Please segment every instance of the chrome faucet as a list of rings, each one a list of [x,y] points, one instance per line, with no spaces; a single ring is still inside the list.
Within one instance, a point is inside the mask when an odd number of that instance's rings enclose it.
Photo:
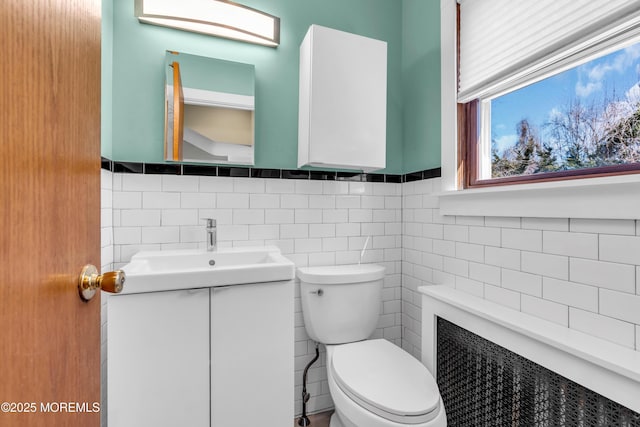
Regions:
[[[215,219],[209,218],[204,218],[206,221],[207,243],[207,251],[215,251],[217,246],[217,223]]]

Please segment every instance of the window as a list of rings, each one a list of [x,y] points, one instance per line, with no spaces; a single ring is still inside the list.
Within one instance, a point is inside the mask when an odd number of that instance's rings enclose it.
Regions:
[[[562,2],[541,0],[537,2],[490,0],[459,0],[459,61],[458,112],[461,160],[463,168],[463,186],[468,187],[626,173],[640,172],[640,2],[608,1],[588,1]]]
[[[481,123],[480,140],[482,157],[479,173],[479,179],[487,179],[580,170],[622,165],[632,165],[633,170],[640,167],[640,44],[635,44],[507,94],[485,101],[481,105],[481,115],[489,118]],[[489,144],[485,149],[481,144]]]

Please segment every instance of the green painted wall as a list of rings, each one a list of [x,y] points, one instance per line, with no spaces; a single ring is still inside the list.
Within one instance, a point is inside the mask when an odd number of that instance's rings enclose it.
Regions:
[[[441,133],[440,92],[440,0],[403,0],[403,41],[402,58],[403,102],[403,169],[404,173],[440,167],[441,163],[440,147]]]
[[[402,10],[400,0],[332,0],[312,1],[290,0],[244,0],[244,4],[281,17],[281,45],[276,49],[143,24],[134,17],[133,0],[113,0],[113,86],[111,159],[120,161],[163,162],[164,94],[164,59],[166,49],[239,62],[254,64],[256,75],[256,167],[271,168],[297,168],[298,70],[299,46],[309,26],[313,23],[388,41],[387,167],[385,173],[402,173],[402,79],[401,66],[402,44]]]
[[[382,173],[406,173],[440,166],[440,0],[319,0],[314,2],[297,0],[244,0],[245,4],[281,17],[281,45],[276,49],[138,23],[133,14],[133,0],[104,0],[103,5],[103,96],[102,155],[120,161],[163,162],[164,92],[164,59],[166,49],[255,65],[256,81],[256,167],[296,169],[297,153],[298,70],[299,45],[309,26],[313,23],[388,41],[388,50],[387,168]]]

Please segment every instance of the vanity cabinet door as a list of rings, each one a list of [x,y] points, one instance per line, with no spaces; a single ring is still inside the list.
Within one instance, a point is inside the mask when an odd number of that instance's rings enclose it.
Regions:
[[[108,423],[110,427],[135,427],[146,426],[163,427],[188,426],[192,427],[209,426],[210,396],[209,344],[209,289],[200,289],[160,292],[115,296],[110,297],[107,305],[108,315],[108,350],[107,363]]]
[[[290,425],[294,416],[294,306],[294,292],[293,281],[212,288],[211,296],[211,418],[213,427],[245,427],[250,425],[281,426]]]

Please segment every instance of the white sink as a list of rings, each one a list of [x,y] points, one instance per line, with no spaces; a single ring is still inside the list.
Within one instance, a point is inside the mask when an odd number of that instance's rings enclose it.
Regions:
[[[294,264],[280,253],[279,247],[271,246],[220,249],[212,252],[201,250],[145,251],[139,252],[131,258],[131,262],[122,268],[126,274],[126,280],[122,294],[140,293],[181,289],[238,285],[254,283],[291,280],[295,277]]]

